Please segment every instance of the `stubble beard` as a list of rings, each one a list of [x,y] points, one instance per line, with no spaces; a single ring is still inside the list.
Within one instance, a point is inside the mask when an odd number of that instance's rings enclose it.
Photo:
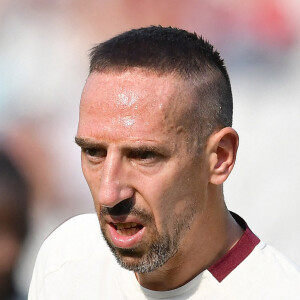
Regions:
[[[125,249],[115,247],[108,237],[108,235],[105,229],[105,223],[103,219],[103,215],[100,211],[99,220],[103,237],[120,266],[128,270],[138,273],[148,273],[157,270],[170,260],[179,250],[180,243],[186,231],[190,229],[190,225],[193,221],[195,215],[195,211],[194,207],[190,206],[185,213],[178,215],[174,215],[173,236],[167,232],[163,234],[159,234],[155,224],[153,216],[143,210],[133,208],[130,214],[139,217],[145,222],[144,224],[148,227],[147,229],[151,228],[151,236],[153,237],[151,243],[147,246],[142,251],[137,248]]]

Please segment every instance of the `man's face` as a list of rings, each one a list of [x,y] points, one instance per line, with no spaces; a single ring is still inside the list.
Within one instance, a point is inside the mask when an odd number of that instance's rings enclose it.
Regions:
[[[91,191],[103,234],[108,244],[122,266],[140,273],[152,271],[162,266],[172,257],[181,256],[194,243],[193,236],[197,231],[197,221],[206,204],[206,187],[208,180],[207,166],[204,152],[200,155],[196,146],[197,137],[192,138],[190,133],[192,128],[190,114],[193,103],[190,90],[187,84],[171,75],[159,76],[153,73],[134,69],[121,73],[92,73],[89,77],[83,92],[80,107],[80,118],[76,140],[82,148],[82,169]]]

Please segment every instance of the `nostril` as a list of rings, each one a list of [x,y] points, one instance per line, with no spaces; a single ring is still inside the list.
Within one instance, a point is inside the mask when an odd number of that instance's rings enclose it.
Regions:
[[[133,198],[129,198],[120,202],[116,205],[112,207],[108,207],[106,208],[109,215],[114,216],[128,215],[131,211],[134,205],[134,200]]]

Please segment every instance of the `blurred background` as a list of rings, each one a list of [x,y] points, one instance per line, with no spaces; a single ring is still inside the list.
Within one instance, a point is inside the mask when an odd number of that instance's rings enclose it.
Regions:
[[[240,135],[240,146],[235,170],[225,185],[225,198],[229,208],[244,217],[252,230],[263,240],[274,246],[300,265],[300,183],[300,136],[300,2],[296,0],[252,0],[248,1],[230,0],[113,0],[0,0],[0,148],[26,182],[29,194],[26,204],[28,228],[25,240],[21,237],[16,245],[23,250],[17,251],[11,267],[14,271],[10,274],[17,290],[26,296],[36,255],[44,239],[65,220],[77,214],[93,211],[92,199],[80,169],[80,149],[75,146],[74,140],[78,119],[78,108],[81,91],[88,73],[88,50],[96,44],[131,28],[151,25],[176,26],[202,35],[217,47],[225,61],[231,78],[234,100],[234,127]],[[0,226],[0,244],[8,245],[5,239]],[[2,168],[0,174],[4,176],[6,171]]]

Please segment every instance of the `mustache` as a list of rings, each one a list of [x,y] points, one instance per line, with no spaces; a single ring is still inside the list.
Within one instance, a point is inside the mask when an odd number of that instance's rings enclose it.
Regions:
[[[125,199],[116,205],[112,207],[101,207],[101,209],[99,213],[100,217],[111,216],[113,217],[122,216],[132,215],[137,217],[145,222],[154,222],[154,218],[153,215],[148,212],[144,209],[136,207],[135,206],[135,200],[133,199]]]

